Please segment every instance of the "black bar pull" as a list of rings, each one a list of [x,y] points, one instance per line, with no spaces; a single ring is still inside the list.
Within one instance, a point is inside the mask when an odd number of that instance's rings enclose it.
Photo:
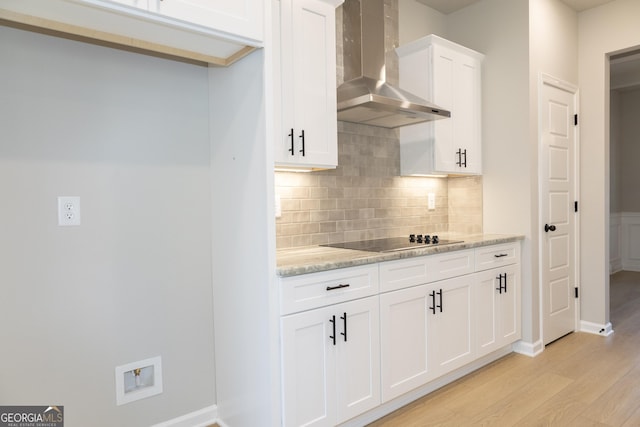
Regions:
[[[290,155],[294,156],[294,130],[292,127],[289,135],[288,136],[290,139],[290,148],[287,150],[292,154]]]
[[[443,301],[442,294],[442,290],[441,288],[438,292],[440,303],[437,307],[438,307],[440,312],[444,311],[443,310]]]
[[[343,329],[345,331],[340,334],[344,337],[344,342],[347,342],[347,314],[345,311],[343,315],[339,318],[343,320]]]
[[[350,284],[340,284],[336,286],[327,286],[326,289],[328,291],[340,289],[346,288],[350,286]]]
[[[436,293],[437,292],[433,291],[429,293],[429,295],[432,299],[432,306],[428,308],[431,310],[432,310],[432,314],[435,314],[436,312],[435,297]]]
[[[467,165],[467,151],[466,148],[463,152],[464,158],[464,163],[461,165],[464,166],[466,169]]]
[[[504,292],[507,293],[507,275],[505,272],[504,277]]]
[[[333,315],[331,319],[329,321],[332,325],[332,335],[328,337],[332,340],[334,347],[336,344],[336,330],[335,319],[335,315]]]
[[[499,287],[494,289],[499,290],[500,295],[502,292],[502,274],[501,274],[495,278],[499,280]]]
[[[494,257],[499,258],[504,257],[509,255],[507,254],[495,254]]]
[[[302,147],[300,151],[300,153],[303,155],[301,156],[305,156],[305,133],[303,129],[301,132],[301,135],[298,137],[300,137],[302,141]]]
[[[458,157],[458,161],[456,163],[457,166],[461,167],[462,165],[462,152],[460,148],[456,153],[456,154]]]

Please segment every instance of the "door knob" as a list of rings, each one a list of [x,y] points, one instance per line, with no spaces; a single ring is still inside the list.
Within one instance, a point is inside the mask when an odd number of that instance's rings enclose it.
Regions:
[[[544,232],[554,231],[556,230],[556,226],[555,225],[551,225],[545,224],[544,230],[546,231]]]

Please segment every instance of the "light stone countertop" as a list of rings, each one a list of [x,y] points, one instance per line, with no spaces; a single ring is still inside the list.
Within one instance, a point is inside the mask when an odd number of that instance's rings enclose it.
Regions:
[[[310,273],[400,259],[467,249],[512,242],[523,240],[525,236],[519,235],[485,234],[447,236],[443,233],[438,233],[443,238],[462,240],[462,242],[440,246],[436,246],[380,253],[318,246],[314,246],[277,250],[277,264],[276,273],[281,277],[287,277]]]

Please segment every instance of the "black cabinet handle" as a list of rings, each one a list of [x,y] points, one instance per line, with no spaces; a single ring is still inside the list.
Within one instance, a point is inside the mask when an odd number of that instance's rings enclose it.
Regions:
[[[495,289],[500,291],[499,292],[501,295],[502,293],[503,289],[506,294],[507,292],[507,274],[505,273],[503,274],[501,274],[495,278],[499,280],[499,287]],[[503,277],[504,279],[504,287],[503,284]]]
[[[509,255],[507,254],[495,254],[494,257],[499,258],[504,257]]]
[[[332,323],[332,335],[328,338],[332,339],[333,344],[335,347],[336,343],[336,330],[335,319],[335,315],[333,315],[329,322]]]
[[[344,337],[344,341],[347,342],[347,314],[345,311],[343,315],[339,318],[343,320],[343,329],[345,331],[340,334]]]
[[[462,152],[460,148],[456,153],[456,154],[458,157],[458,161],[456,163],[457,166],[461,167],[462,165]]]
[[[438,307],[440,312],[444,311],[443,310],[443,301],[442,294],[442,290],[441,288],[438,292],[440,303],[437,307]]]
[[[429,293],[429,295],[432,299],[432,306],[428,308],[431,310],[432,310],[432,314],[434,314],[436,313],[436,309],[435,298],[436,293],[437,292],[433,291]]]
[[[301,132],[301,135],[298,137],[300,137],[302,141],[302,147],[300,151],[300,153],[303,155],[301,156],[305,156],[305,133],[303,129]]]
[[[551,225],[545,224],[544,230],[546,231],[544,232],[554,231],[556,230],[556,226],[555,225]]]
[[[288,134],[288,136],[290,139],[290,148],[287,150],[292,154],[290,155],[294,156],[294,130],[292,127],[291,130],[290,134]]]
[[[350,286],[350,284],[340,284],[336,286],[328,286],[327,285],[326,290],[329,291],[346,288]]]
[[[467,150],[465,149],[462,154],[464,155],[464,161],[462,165],[461,166],[467,167]]]

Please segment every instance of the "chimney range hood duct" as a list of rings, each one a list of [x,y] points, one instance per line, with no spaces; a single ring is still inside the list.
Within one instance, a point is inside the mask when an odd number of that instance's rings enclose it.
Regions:
[[[339,120],[389,128],[393,128],[433,120],[450,117],[450,112],[410,93],[385,83],[384,15],[384,0],[346,0],[343,5],[344,77],[345,82],[337,88],[337,115]]]

